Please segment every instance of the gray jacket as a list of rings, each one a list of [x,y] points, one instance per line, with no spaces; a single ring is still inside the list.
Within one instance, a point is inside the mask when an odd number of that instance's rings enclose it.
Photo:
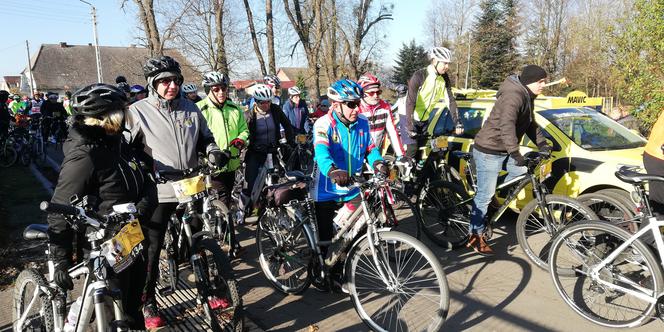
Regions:
[[[128,111],[125,125],[130,133],[125,133],[132,145],[141,149],[154,160],[154,169],[158,171],[163,170],[181,170],[194,167],[198,164],[198,151],[207,153],[212,149],[217,148],[213,135],[209,129],[206,121],[195,104],[185,98],[177,98],[169,102],[159,97],[153,90],[150,96],[131,105]],[[170,183],[157,185],[159,202],[176,202],[174,191]]]

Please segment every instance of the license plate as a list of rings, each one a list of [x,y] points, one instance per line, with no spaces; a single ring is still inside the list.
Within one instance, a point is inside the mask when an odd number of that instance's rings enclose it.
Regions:
[[[142,242],[144,238],[139,221],[135,219],[126,224],[113,238],[101,244],[102,254],[116,273],[118,273],[130,266],[138,255],[143,250]]]

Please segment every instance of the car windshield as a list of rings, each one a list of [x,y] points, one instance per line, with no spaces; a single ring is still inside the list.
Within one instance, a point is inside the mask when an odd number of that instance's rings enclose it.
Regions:
[[[561,131],[571,139],[574,143],[587,150],[606,150],[627,149],[645,146],[646,141],[638,135],[606,116],[590,108],[568,108],[564,109],[552,109],[538,112]]]

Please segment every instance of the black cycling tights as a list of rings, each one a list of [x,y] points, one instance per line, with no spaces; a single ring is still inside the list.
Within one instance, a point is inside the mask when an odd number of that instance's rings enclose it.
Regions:
[[[143,228],[146,232],[145,239],[147,258],[147,277],[143,295],[143,303],[155,300],[156,289],[156,285],[159,274],[159,255],[164,242],[165,234],[170,217],[175,211],[178,203],[160,203],[155,210],[149,221],[143,224]]]

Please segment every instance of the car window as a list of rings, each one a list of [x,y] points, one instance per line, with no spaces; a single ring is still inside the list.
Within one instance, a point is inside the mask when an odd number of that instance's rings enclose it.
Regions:
[[[464,128],[464,132],[463,137],[474,138],[479,131],[482,125],[486,109],[481,108],[477,108],[459,107],[458,109],[462,124]]]

